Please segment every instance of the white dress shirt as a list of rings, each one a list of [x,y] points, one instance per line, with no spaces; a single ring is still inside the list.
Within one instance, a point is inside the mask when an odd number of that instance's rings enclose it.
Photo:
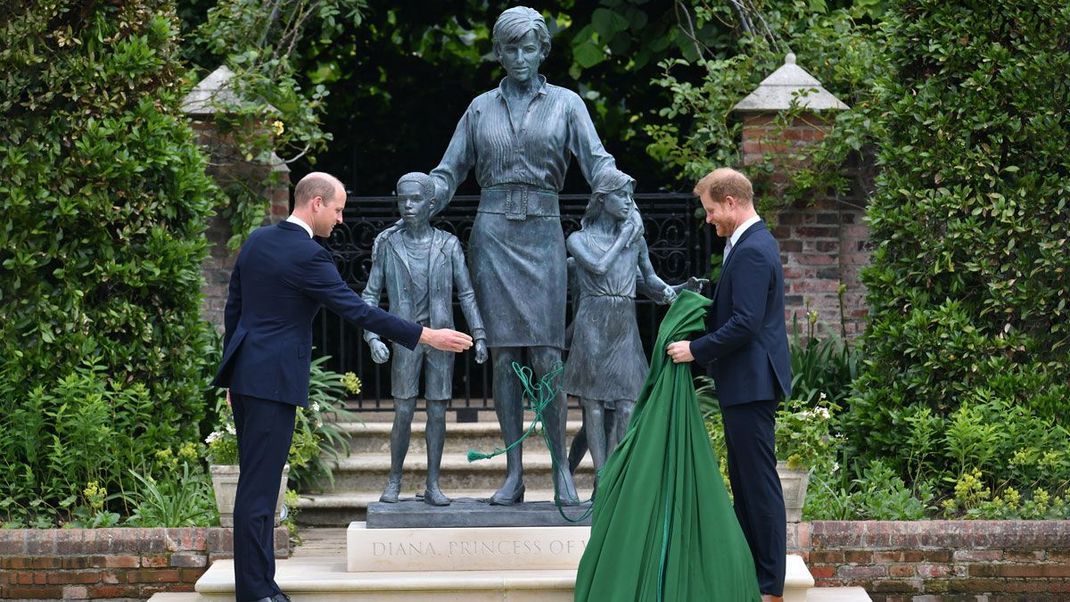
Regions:
[[[291,215],[287,217],[285,221],[296,224],[300,226],[306,231],[310,238],[314,237],[313,236],[313,232],[311,227],[305,222],[299,218],[291,214]]]
[[[723,255],[722,264],[726,263],[731,250],[733,249],[744,232],[754,224],[761,220],[756,214],[738,226],[727,241]]]

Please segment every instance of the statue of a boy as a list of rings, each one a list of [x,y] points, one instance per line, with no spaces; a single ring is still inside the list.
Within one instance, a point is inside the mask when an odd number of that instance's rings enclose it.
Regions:
[[[429,218],[435,205],[434,184],[426,173],[409,173],[400,178],[396,186],[398,209],[404,224],[376,247],[368,283],[362,295],[367,303],[377,307],[384,287],[388,296],[391,313],[431,328],[453,327],[452,297],[455,288],[475,344],[476,361],[481,364],[488,358],[484,329],[460,243],[454,235],[430,226]],[[428,468],[424,501],[435,506],[446,506],[452,501],[441,492],[438,480],[445,435],[445,412],[452,393],[453,355],[422,344],[412,351],[395,344],[390,386],[395,406],[395,417],[391,437],[391,467],[386,488],[379,501],[391,503],[398,501],[404,459],[408,450],[421,372],[424,376],[428,415],[426,433]],[[375,333],[366,330],[364,337],[370,346],[373,362],[386,363],[391,352]]]

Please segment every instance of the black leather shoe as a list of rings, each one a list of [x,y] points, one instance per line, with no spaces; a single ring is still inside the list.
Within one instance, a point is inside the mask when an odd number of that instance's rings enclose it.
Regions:
[[[254,601],[255,602],[291,602],[289,597],[280,592],[269,597],[265,597]]]

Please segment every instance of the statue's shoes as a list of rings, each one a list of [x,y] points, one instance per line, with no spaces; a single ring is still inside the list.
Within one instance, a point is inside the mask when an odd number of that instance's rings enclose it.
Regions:
[[[423,496],[424,502],[433,506],[446,506],[450,505],[452,500],[441,492],[437,487],[433,489],[426,489]]]
[[[389,481],[385,490],[379,499],[380,502],[389,503],[397,503],[399,499],[401,485],[399,481]]]
[[[554,499],[559,506],[581,506],[584,502],[575,496],[570,496],[562,497],[560,496]]]
[[[520,487],[512,492],[504,492],[500,490],[493,495],[489,500],[490,505],[500,505],[505,506],[523,502],[526,489],[525,485],[521,484]]]
[[[583,504],[576,491],[573,479],[570,473],[559,470],[555,475],[555,484],[556,494],[555,499],[558,505],[563,506],[577,506]]]

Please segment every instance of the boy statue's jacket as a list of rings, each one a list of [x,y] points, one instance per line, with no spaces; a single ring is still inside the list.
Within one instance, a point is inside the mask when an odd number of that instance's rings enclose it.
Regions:
[[[459,240],[453,235],[442,230],[432,229],[428,294],[430,328],[454,328],[452,304],[454,286],[472,337],[477,340],[485,338],[485,331]],[[411,288],[412,278],[408,263],[408,255],[404,247],[404,230],[399,230],[377,247],[367,285],[362,294],[364,301],[374,307],[378,307],[384,287],[389,298],[390,313],[407,320],[415,320],[416,316]],[[369,330],[365,330],[364,339],[369,342],[380,337]]]

